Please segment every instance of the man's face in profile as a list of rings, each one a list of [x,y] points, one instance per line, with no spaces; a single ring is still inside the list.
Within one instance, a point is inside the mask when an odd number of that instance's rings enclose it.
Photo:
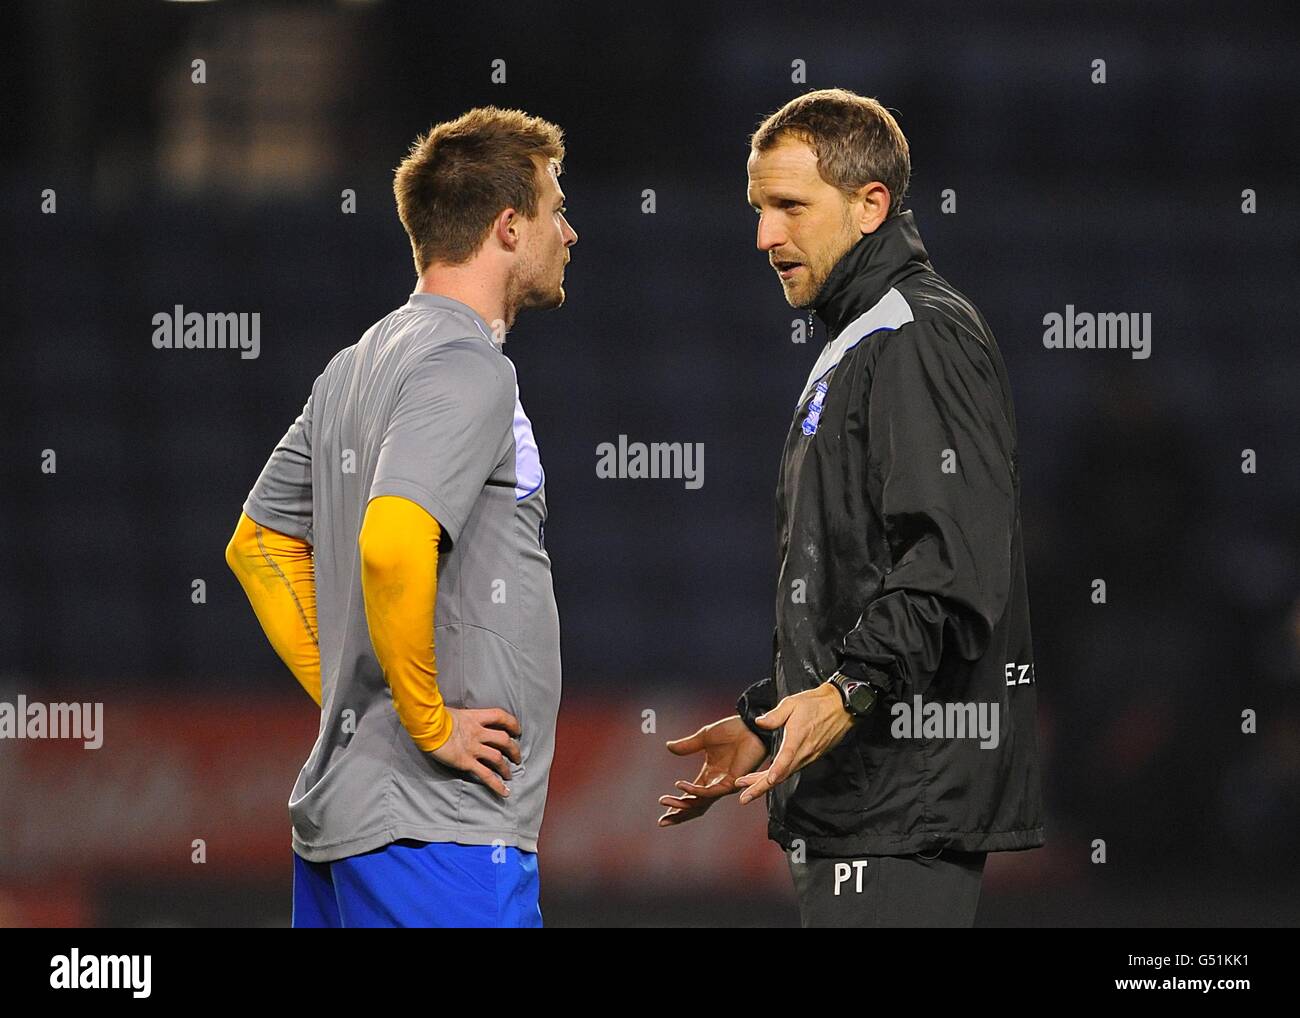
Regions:
[[[787,136],[764,153],[752,150],[748,161],[748,200],[759,215],[757,244],[777,272],[788,303],[794,308],[812,307],[833,267],[863,236],[853,220],[853,205],[840,190],[824,181],[818,172],[816,155],[809,144]]]
[[[508,286],[508,303],[517,311],[529,308],[549,309],[561,306],[565,298],[563,285],[564,271],[569,259],[568,250],[579,238],[564,216],[565,197],[558,183],[558,168],[553,162],[538,166],[539,201],[536,218],[522,221],[525,225],[522,246],[519,259]]]

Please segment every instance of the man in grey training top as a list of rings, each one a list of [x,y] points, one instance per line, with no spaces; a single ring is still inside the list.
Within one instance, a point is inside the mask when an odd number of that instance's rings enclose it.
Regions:
[[[577,235],[566,221],[558,178],[565,148],[557,126],[518,111],[486,107],[434,127],[416,141],[394,176],[399,215],[410,239],[420,281],[407,301],[334,356],[316,380],[301,414],[277,446],[244,504],[227,556],[276,652],[322,708],[319,735],[290,796],[294,861],[293,926],[540,926],[536,853],[552,757],[561,682],[558,619],[544,539],[545,493],[539,453],[502,340],[521,310],[562,305],[564,268]]]

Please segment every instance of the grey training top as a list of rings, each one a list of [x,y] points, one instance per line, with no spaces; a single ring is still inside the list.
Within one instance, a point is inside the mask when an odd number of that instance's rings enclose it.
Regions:
[[[408,302],[369,328],[359,342],[337,353],[316,380],[304,409],[275,449],[242,508],[252,520],[313,544],[322,685],[320,733],[289,798],[295,852],[309,862],[332,861],[402,840],[508,845],[536,852],[550,768],[561,684],[558,616],[544,539],[544,477],[530,423],[519,401],[514,366],[492,339],[484,319],[461,302],[434,294],[412,293]],[[418,749],[402,725],[370,640],[362,596],[358,537],[367,502],[380,495],[399,495],[424,507],[445,532],[439,556],[434,636],[439,688],[447,705],[460,708],[504,707],[521,721],[521,765],[513,766],[507,799]]]

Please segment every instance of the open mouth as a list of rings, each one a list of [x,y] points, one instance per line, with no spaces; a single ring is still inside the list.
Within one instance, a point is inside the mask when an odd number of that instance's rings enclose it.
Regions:
[[[779,275],[783,279],[788,279],[792,277],[796,271],[803,267],[802,263],[791,261],[777,260],[772,263]]]

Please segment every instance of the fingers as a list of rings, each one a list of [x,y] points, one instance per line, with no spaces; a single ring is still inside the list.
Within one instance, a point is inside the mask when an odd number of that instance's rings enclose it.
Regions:
[[[788,739],[767,769],[771,785],[778,784],[797,769],[794,765],[803,748],[803,738]]]
[[[483,727],[500,729],[508,732],[517,738],[521,735],[522,730],[520,723],[515,716],[500,708],[481,708],[466,711]]]
[[[710,802],[697,799],[692,796],[675,797],[666,795],[659,799],[660,804],[666,806],[667,810],[657,821],[657,826],[664,827],[678,825],[703,814],[707,809]]]
[[[480,740],[483,744],[492,746],[502,751],[517,765],[521,763],[521,754],[519,744],[504,731],[494,728],[483,728]]]
[[[500,776],[478,761],[474,761],[466,770],[499,796],[504,798],[509,796],[509,791]]]
[[[760,727],[766,729],[774,729],[779,728],[785,724],[794,708],[794,696],[789,696],[784,698],[771,710],[755,718],[755,723]]]
[[[765,770],[756,774],[737,779],[737,785],[741,785],[744,789],[740,795],[740,803],[743,805],[766,794],[774,784],[771,778],[771,770]]]
[[[683,793],[677,796],[667,795],[661,796],[658,801],[669,809],[658,821],[659,826],[670,826],[700,816],[716,801],[737,791],[727,774],[719,774],[707,783],[694,782],[683,780],[676,781],[673,786]]]
[[[728,780],[726,775],[721,775],[708,782],[703,784],[681,780],[674,783],[674,787],[687,794],[707,798],[714,798],[724,796],[733,790],[733,785]]]
[[[663,827],[676,825],[702,815],[715,800],[734,791],[726,781],[726,775],[719,775],[707,784],[701,784],[684,780],[677,781],[673,784],[682,794],[677,796],[667,795],[661,796],[657,801],[668,809],[658,820],[656,825]]]
[[[735,784],[742,789],[740,800],[742,805],[762,796],[803,765],[801,755],[804,739],[802,732],[792,732],[787,728],[785,741],[780,751],[767,769],[737,778]]]
[[[475,755],[481,761],[485,762],[506,780],[511,779],[510,763],[502,753],[489,746],[481,745]]]
[[[669,751],[680,756],[693,754],[703,749],[704,733],[703,726],[692,735],[674,740],[669,740],[666,744]]]

